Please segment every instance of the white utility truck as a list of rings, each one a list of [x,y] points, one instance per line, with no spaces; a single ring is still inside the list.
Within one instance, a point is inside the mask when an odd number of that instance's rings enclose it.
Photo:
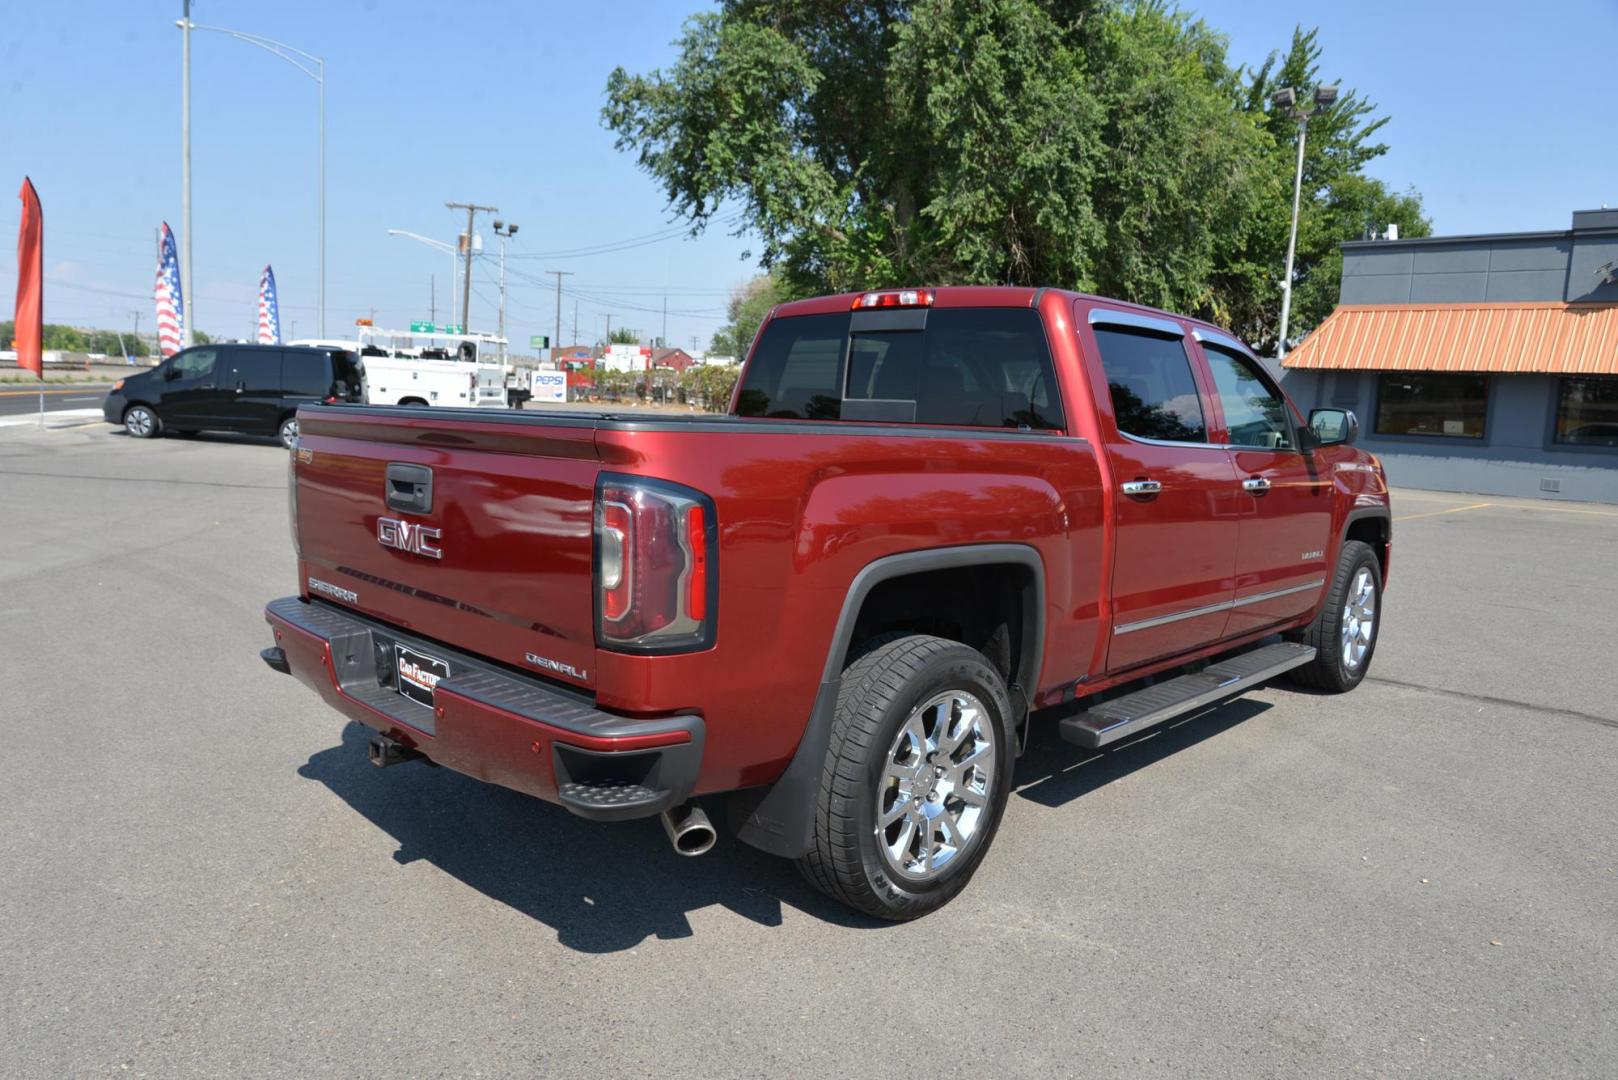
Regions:
[[[367,404],[499,408],[508,407],[507,386],[506,341],[493,335],[391,330],[359,325],[355,342],[301,340],[290,343],[337,346],[359,353],[367,374]]]

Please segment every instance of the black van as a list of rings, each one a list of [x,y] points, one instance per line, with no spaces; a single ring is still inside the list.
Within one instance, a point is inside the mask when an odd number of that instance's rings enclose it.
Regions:
[[[183,435],[212,429],[278,437],[289,448],[297,435],[296,408],[310,402],[364,402],[364,365],[354,352],[322,347],[294,347],[248,344],[210,344],[184,349],[153,369],[118,381],[108,395],[103,407],[105,421],[124,427],[132,437],[151,438],[168,429]]]

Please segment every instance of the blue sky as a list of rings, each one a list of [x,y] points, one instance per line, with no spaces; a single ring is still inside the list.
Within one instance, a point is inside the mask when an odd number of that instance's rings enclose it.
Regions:
[[[660,192],[598,123],[605,77],[616,63],[640,71],[669,63],[682,19],[700,6],[693,0],[591,4],[352,0],[342,2],[198,0],[192,19],[275,37],[327,58],[328,336],[339,336],[373,308],[382,326],[428,318],[431,274],[437,276],[438,319],[447,321],[450,257],[385,232],[396,227],[450,241],[464,224],[445,201],[492,203],[521,228],[508,260],[508,332],[514,341],[554,331],[555,297],[543,270],[564,269],[563,336],[594,340],[606,323],[661,334],[665,291],[671,342],[704,344],[721,321],[727,292],[753,272],[748,241],[716,228],[701,238],[637,242],[671,229]],[[1578,0],[1528,9],[1507,2],[1286,4],[1263,0],[1186,4],[1229,37],[1233,61],[1255,64],[1287,44],[1294,23],[1320,26],[1327,75],[1360,90],[1393,118],[1383,133],[1392,150],[1372,170],[1395,187],[1419,190],[1440,233],[1566,228],[1571,210],[1618,203],[1618,146],[1610,116],[1610,42],[1618,39],[1618,3]],[[15,236],[18,203],[9,195],[28,173],[47,208],[47,321],[111,327],[152,326],[153,231],[162,219],[179,229],[179,0],[17,5],[0,44],[0,172],[8,193],[0,208],[0,234]],[[317,87],[280,60],[220,34],[196,34],[193,64],[193,186],[198,325],[216,335],[249,335],[258,273],[267,261],[278,272],[284,332],[312,337],[316,326]],[[474,267],[473,327],[493,329],[496,292],[492,258]],[[580,257],[559,253],[637,240],[616,252]],[[16,278],[9,258],[0,269],[0,293],[11,296]]]

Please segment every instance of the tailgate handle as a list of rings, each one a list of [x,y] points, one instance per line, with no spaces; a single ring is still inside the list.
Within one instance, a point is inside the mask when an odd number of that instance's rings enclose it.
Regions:
[[[425,514],[431,512],[433,479],[431,469],[424,466],[402,463],[388,463],[386,470],[386,505],[391,509],[414,514]]]

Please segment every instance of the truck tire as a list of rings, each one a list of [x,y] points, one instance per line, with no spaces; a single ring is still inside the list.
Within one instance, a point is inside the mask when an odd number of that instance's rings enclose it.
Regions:
[[[809,881],[827,895],[873,916],[893,920],[911,920],[942,906],[964,888],[991,845],[1011,789],[1015,746],[1009,698],[1002,677],[981,653],[957,642],[926,635],[907,635],[877,642],[843,671],[815,813],[813,848],[798,864]]]
[[[1376,649],[1382,587],[1380,565],[1372,548],[1363,542],[1350,540],[1343,544],[1327,596],[1313,623],[1297,639],[1318,649],[1314,661],[1289,672],[1291,680],[1303,686],[1339,694],[1353,689],[1364,679]]]
[[[284,448],[290,449],[295,445],[299,431],[299,423],[295,414],[290,414],[282,418],[278,426],[278,440]]]

